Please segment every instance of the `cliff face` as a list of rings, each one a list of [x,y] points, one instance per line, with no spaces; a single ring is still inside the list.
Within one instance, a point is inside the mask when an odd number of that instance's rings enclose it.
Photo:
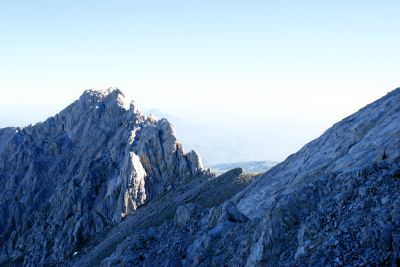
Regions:
[[[113,243],[107,238],[88,253],[81,258],[92,259],[99,255],[97,262],[103,266],[299,266],[396,266],[400,261],[400,89],[397,89],[333,126],[320,137],[306,145],[299,151],[261,176],[237,194],[221,203],[205,206],[195,199],[176,209],[175,220],[167,220],[155,227],[128,232],[111,251],[103,249]],[[220,191],[217,178],[211,182],[213,191]],[[91,266],[86,264],[74,266]],[[109,237],[115,235],[111,231]],[[136,219],[134,214],[130,219]],[[83,260],[78,263],[88,262]]]
[[[24,128],[10,128],[0,129],[0,238],[1,262],[12,259],[16,263],[54,264],[70,256],[84,244],[90,237],[119,222],[128,214],[132,213],[140,206],[178,185],[185,184],[203,171],[198,155],[194,152],[185,153],[175,137],[174,129],[167,120],[153,120],[140,114],[133,103],[127,104],[122,93],[117,89],[104,91],[88,90],[75,102],[58,114],[42,123]]]

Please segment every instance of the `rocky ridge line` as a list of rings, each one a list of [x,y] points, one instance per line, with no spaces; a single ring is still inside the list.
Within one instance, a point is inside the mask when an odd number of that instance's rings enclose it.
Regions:
[[[12,262],[26,266],[48,265],[60,263],[78,250],[94,235],[120,222],[127,214],[135,212],[137,208],[177,186],[188,182],[203,172],[200,157],[194,152],[184,153],[182,147],[177,141],[173,127],[167,120],[154,120],[141,114],[133,103],[128,104],[119,89],[110,89],[105,91],[87,90],[79,99],[55,116],[41,123],[23,128],[0,128],[0,263]]]
[[[400,87],[336,124],[322,135],[255,180],[237,194],[220,204],[199,207],[195,198],[184,207],[176,208],[175,219],[166,220],[161,224],[136,231],[132,230],[102,263],[103,267],[130,266],[320,266],[397,266],[400,260]]]

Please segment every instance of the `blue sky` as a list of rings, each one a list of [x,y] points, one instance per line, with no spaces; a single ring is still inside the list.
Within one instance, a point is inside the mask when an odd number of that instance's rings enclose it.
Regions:
[[[1,1],[0,6],[0,127],[39,121],[55,113],[78,97],[84,89],[116,86],[145,108],[157,108],[190,120],[233,122],[239,126],[249,122],[255,127],[282,127],[282,131],[292,131],[298,140],[297,146],[317,136],[333,123],[400,85],[400,28],[400,1],[185,1]]]

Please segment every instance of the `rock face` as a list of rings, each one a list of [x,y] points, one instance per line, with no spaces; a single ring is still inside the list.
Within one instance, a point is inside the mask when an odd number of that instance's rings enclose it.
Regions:
[[[87,92],[82,98],[98,99],[87,104],[82,99],[45,123],[23,129],[10,128],[1,130],[0,135],[2,197],[0,223],[3,264],[86,266],[353,266],[396,266],[400,261],[400,88],[336,124],[317,139],[306,145],[298,152],[260,176],[248,175],[238,168],[219,176],[200,171],[199,160],[195,153],[184,154],[173,136],[172,127],[165,121],[151,121],[138,114],[133,107],[127,109],[122,103],[119,92]],[[116,110],[106,108],[109,102],[116,103]],[[103,111],[101,116],[96,115],[97,106]],[[74,251],[76,256],[68,258]],[[101,230],[101,236],[94,235]]]
[[[127,104],[122,93],[117,88],[104,91],[88,90],[75,102],[58,114],[41,123],[23,128],[0,128],[0,264],[10,263],[30,266],[60,264],[83,246],[94,235],[120,222],[126,215],[134,212],[139,207],[176,186],[186,183],[202,172],[201,160],[195,152],[184,153],[182,147],[177,141],[172,125],[166,120],[154,120],[142,115],[133,104]]]
[[[179,207],[176,212],[176,222],[167,219],[156,226],[143,228],[139,231],[133,231],[101,262],[102,266],[289,266],[397,266],[400,262],[400,88],[338,123],[328,130],[319,138],[306,145],[298,152],[257,179],[243,190],[223,203],[210,207],[198,208],[189,212],[186,207]],[[143,241],[147,246],[136,246]]]
[[[202,250],[208,255],[198,264],[204,266],[213,265],[216,257],[233,265],[262,266],[293,266],[394,265],[400,260],[400,227],[396,208],[400,198],[400,88],[399,88],[336,124],[317,139],[304,146],[301,150],[269,171],[233,198],[239,210],[250,219],[249,225],[256,223],[255,227],[238,236],[247,243],[227,238],[234,228],[226,228],[221,238],[214,239]],[[228,252],[218,256],[216,251],[230,241],[234,251],[243,251],[243,255],[236,259]],[[207,230],[199,240],[213,236]]]

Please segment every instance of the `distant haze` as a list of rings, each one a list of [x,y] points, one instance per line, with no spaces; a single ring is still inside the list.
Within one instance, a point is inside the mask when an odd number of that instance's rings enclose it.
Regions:
[[[183,1],[61,1],[5,1],[0,4],[0,127],[25,125],[43,120],[59,111],[80,96],[84,89],[95,88],[119,87],[129,99],[133,99],[146,110],[154,108],[175,116],[185,123],[176,126],[178,138],[182,129],[182,140],[192,148],[206,151],[208,162],[271,160],[280,161],[320,134],[334,123],[400,85],[400,36],[398,32],[400,25],[400,1],[289,1],[281,2],[259,1]]]

